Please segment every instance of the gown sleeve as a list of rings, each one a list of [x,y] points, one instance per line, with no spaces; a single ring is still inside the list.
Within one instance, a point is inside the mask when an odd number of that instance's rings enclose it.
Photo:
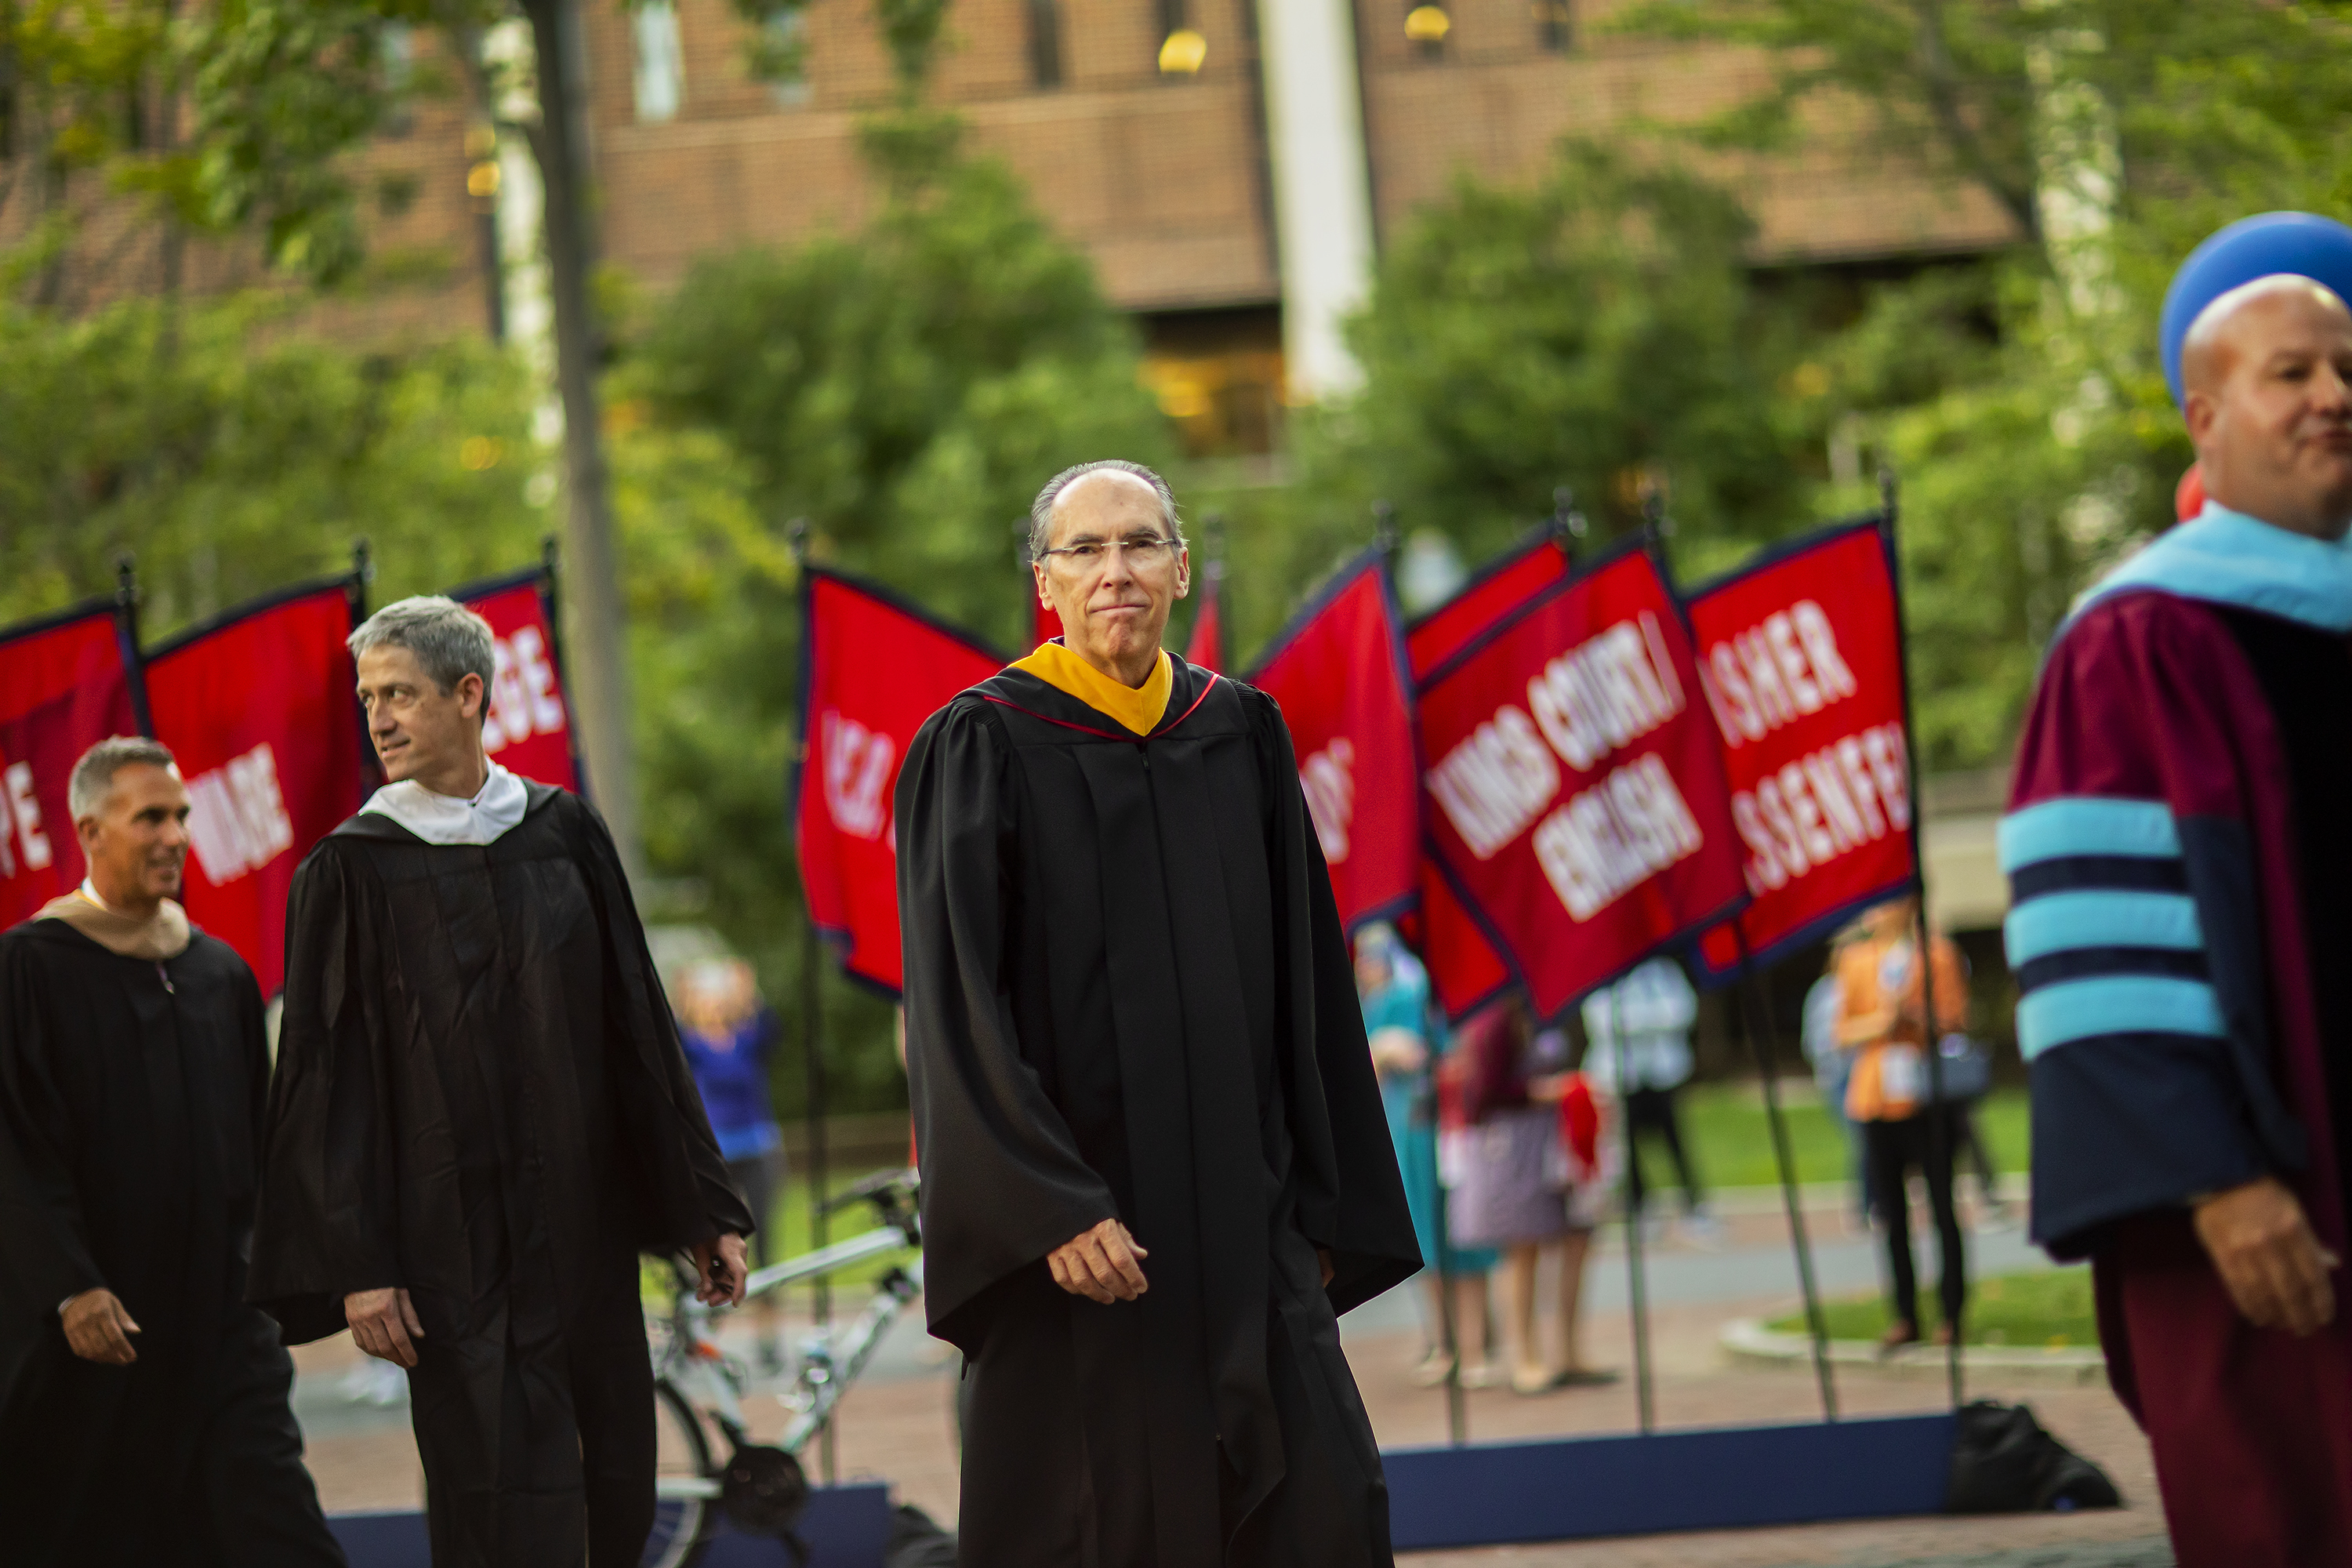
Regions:
[[[688,1063],[615,847],[603,820],[588,804],[574,797],[571,803],[584,828],[586,868],[604,923],[608,973],[615,982],[619,1028],[612,1064],[622,1106],[649,1184],[653,1222],[659,1234],[644,1239],[649,1244],[683,1249],[725,1234],[751,1235],[757,1226],[748,1203],[728,1172]]]
[[[2227,679],[2235,647],[2199,634],[2198,612],[2145,595],[2096,605],[2062,634],[2038,686],[2021,742],[2011,808],[2000,829],[2000,858],[2012,890],[2004,942],[2021,990],[2016,1022],[2032,1091],[2032,1237],[2061,1259],[2085,1256],[2109,1224],[2301,1163],[2299,1135],[2284,1110],[2271,1072],[2255,868],[2240,782],[2244,755]]]
[[[1279,1064],[1293,1140],[1300,1229],[1318,1247],[1329,1249],[1334,1274],[1328,1289],[1335,1310],[1343,1312],[1417,1272],[1423,1264],[1370,1054],[1348,942],[1339,921],[1326,861],[1307,814],[1290,735],[1272,698],[1245,688],[1271,814],[1270,840],[1282,900],[1277,939],[1285,943],[1288,1050]]]
[[[367,972],[367,878],[329,840],[315,847],[298,869],[289,896],[284,995],[277,1064],[270,1083],[247,1295],[278,1320],[288,1343],[308,1342],[344,1328],[341,1297],[357,1291],[404,1285],[396,1244],[398,1207],[395,1168],[387,1125],[382,1020],[375,1014]]]
[[[964,1310],[991,1286],[1118,1212],[1108,1184],[1080,1155],[1076,1139],[1022,1050],[1007,982],[1008,889],[1013,873],[1014,807],[1006,782],[1008,753],[991,718],[965,700],[929,720],[908,748],[895,795],[908,1079],[922,1177],[927,1309],[933,1331],[971,1350],[981,1328]]]
[[[53,1047],[41,1016],[32,963],[22,941],[0,942],[0,1274],[12,1315],[37,1321],[69,1297],[107,1284],[94,1258],[72,1169],[71,1131],[75,1121],[47,1059]],[[13,1322],[0,1342],[16,1337]]]

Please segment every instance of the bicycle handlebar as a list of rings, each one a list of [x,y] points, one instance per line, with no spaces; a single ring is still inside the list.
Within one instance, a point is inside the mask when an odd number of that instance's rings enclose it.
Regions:
[[[880,1172],[837,1192],[821,1205],[821,1212],[831,1214],[861,1202],[871,1202],[887,1217],[918,1194],[919,1187],[919,1177],[916,1169],[910,1167]]]

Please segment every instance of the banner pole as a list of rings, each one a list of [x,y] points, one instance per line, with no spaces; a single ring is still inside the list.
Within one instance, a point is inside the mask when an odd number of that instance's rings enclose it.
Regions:
[[[1642,1232],[1644,1217],[1630,1199],[1640,1184],[1638,1171],[1639,1150],[1627,1105],[1632,1089],[1623,1005],[1623,980],[1611,987],[1611,1019],[1616,1064],[1617,1108],[1626,1163],[1626,1201],[1623,1205],[1629,1274],[1629,1304],[1632,1311],[1639,1430],[1645,1436],[1654,1431],[1654,1418]]]
[[[1958,1209],[1958,1182],[1950,1110],[1944,1098],[1938,1013],[1936,1005],[1933,937],[1928,914],[1928,887],[1924,860],[1924,795],[1908,673],[1908,645],[1897,531],[1899,486],[1891,468],[1879,468],[1883,530],[1889,556],[1902,689],[1907,782],[1910,789],[1911,844],[1914,882],[1916,890],[1916,957],[1922,966],[1923,1047],[1928,1082],[1928,1159],[1932,1167],[1947,1171],[1948,1201]],[[1950,1402],[1956,1409],[1963,1403],[1962,1323],[1948,1319],[1947,1376]],[[1899,1188],[1894,1194],[1881,1194],[1881,1201],[1908,1203],[1907,1190]],[[1942,1266],[1965,1269],[1965,1237],[1961,1256],[1942,1262]]]
[[[582,754],[575,707],[572,702],[563,637],[562,556],[560,535],[551,531],[542,537],[541,595],[542,609],[548,626],[550,654],[562,694],[568,753],[576,792],[584,799],[589,798],[587,772]]]
[[[115,598],[118,638],[124,662],[134,725],[140,734],[153,738],[153,726],[146,690],[144,655],[141,645],[138,615],[139,594],[135,573],[135,556],[126,550],[116,556],[117,583]]]
[[[374,575],[370,540],[363,534],[354,539],[352,549],[350,577],[346,590],[351,623],[355,631],[369,616],[368,586]],[[381,764],[373,745],[364,705],[354,697],[353,715],[356,722],[360,758],[360,802],[362,805],[372,792],[370,781],[382,779]]]
[[[828,1165],[825,1114],[825,1077],[822,1057],[821,963],[815,914],[803,881],[803,928],[800,956],[801,1029],[805,1077],[804,1122],[806,1136],[812,1247],[822,1251],[829,1243]],[[788,526],[788,539],[799,578],[801,607],[800,679],[803,692],[809,690],[806,663],[814,650],[813,600],[806,580],[806,521],[797,520]],[[819,1339],[829,1337],[831,1307],[829,1277],[819,1273],[812,1281],[813,1309]],[[829,1486],[836,1475],[835,1427],[829,1418],[819,1434],[822,1479]],[[806,765],[809,718],[803,700],[796,751],[800,765]]]
[[[1754,968],[1744,931],[1736,919],[1732,923],[1738,952],[1738,975],[1735,984],[1735,1012],[1759,1071],[1768,1120],[1787,1215],[1825,1420],[1834,1422],[1840,1418],[1828,1352],[1828,1334],[1802,1209],[1792,1144],[1780,1095],[1769,1010],[1759,1006],[1760,978]],[[1756,1017],[1763,1014],[1760,1028]]]
[[[1573,561],[1575,545],[1588,534],[1590,524],[1583,513],[1577,508],[1572,488],[1562,483],[1553,490],[1554,510],[1548,522],[1549,531],[1559,548]]]
[[[1457,1448],[1467,1442],[1466,1399],[1461,1378],[1461,1333],[1454,1287],[1456,1277],[1452,1266],[1453,1254],[1444,1187],[1440,1159],[1433,1222],[1439,1254],[1434,1265],[1437,1272],[1442,1345],[1448,1361],[1444,1384],[1450,1444]],[[1430,1062],[1430,1105],[1433,1152],[1444,1133],[1435,1076],[1438,1064],[1433,1054]],[[1484,1324],[1480,1342],[1485,1343]]]
[[[549,619],[550,649],[560,681],[564,678],[565,652],[562,621],[562,562],[560,535],[551,532],[543,536],[541,563],[542,581],[541,592]]]

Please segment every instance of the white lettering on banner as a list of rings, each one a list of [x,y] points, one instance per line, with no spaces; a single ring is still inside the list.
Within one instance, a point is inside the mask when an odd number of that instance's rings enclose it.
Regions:
[[[1453,826],[1479,860],[1489,858],[1538,816],[1559,791],[1559,767],[1527,713],[1507,703],[1448,752],[1429,773],[1429,785]]]
[[[1537,828],[1532,846],[1548,880],[1575,921],[1588,920],[1637,884],[1699,849],[1703,836],[1663,761],[1654,752],[1611,771],[1601,781],[1553,813]]]
[[[1310,754],[1300,766],[1299,778],[1310,818],[1328,863],[1343,862],[1349,855],[1355,788],[1352,778],[1353,743],[1345,736],[1334,738],[1323,750]]]
[[[870,839],[881,835],[887,822],[889,804],[886,795],[896,753],[895,742],[886,734],[874,731],[835,710],[827,710],[822,716],[823,784],[828,813],[839,829],[855,837]]]
[[[535,733],[551,736],[565,729],[565,714],[545,640],[539,626],[527,626],[518,628],[510,638],[494,638],[495,674],[491,692],[491,709],[484,729],[485,750],[494,753]]]
[[[267,742],[219,766],[187,781],[190,807],[187,824],[192,851],[205,879],[217,888],[261,868],[293,845],[293,827],[284,805],[272,747]]]
[[[16,855],[27,870],[46,869],[53,862],[52,847],[46,834],[30,763],[20,762],[9,764],[0,775],[0,795],[5,795],[5,808],[0,810],[0,840],[5,840],[7,821],[13,819]],[[14,875],[14,867],[0,863],[0,874]],[[8,858],[5,843],[0,841],[0,861]]]
[[[1843,738],[1758,780],[1752,791],[1735,792],[1731,805],[1735,825],[1752,853],[1746,869],[1750,891],[1759,894],[1774,890],[1856,847],[1907,829],[1911,821],[1904,736],[1900,723],[1890,722]]]
[[[1547,742],[1578,771],[1588,771],[1608,753],[1651,731],[1682,710],[1685,700],[1654,614],[1643,610],[1635,621],[1621,621],[1549,661],[1528,685],[1529,708]]]
[[[1727,748],[1758,739],[1801,716],[1810,715],[1859,690],[1857,680],[1840,652],[1828,617],[1816,602],[1807,599],[1768,616],[1762,622],[1709,647],[1700,665],[1701,682]]]

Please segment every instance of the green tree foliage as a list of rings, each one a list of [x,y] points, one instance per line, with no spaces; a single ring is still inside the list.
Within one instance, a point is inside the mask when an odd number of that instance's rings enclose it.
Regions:
[[[2130,0],[1663,0],[1629,10],[1618,25],[1654,35],[1762,47],[1778,63],[1771,90],[1698,129],[1701,142],[1759,153],[1790,145],[1809,106],[1840,100],[1866,109],[1872,144],[1979,187],[2011,216],[2017,242],[1958,273],[1942,268],[1877,288],[1848,330],[1812,350],[1820,427],[1849,451],[1891,466],[1904,480],[1906,562],[1921,743],[1931,768],[1990,764],[2007,757],[2042,647],[2075,591],[2172,519],[2171,490],[2193,457],[2161,376],[2155,326],[2162,293],[2177,264],[2204,236],[2235,217],[2287,206],[2346,216],[2352,193],[2352,7],[2339,4],[2147,5]],[[2090,163],[2112,176],[2105,226],[2051,234],[2044,218],[2052,191],[2076,192]],[[1815,508],[1825,513],[1869,504],[1868,479],[1822,487]]]
[[[801,903],[783,802],[795,714],[799,623],[782,525],[805,518],[814,555],[889,583],[932,609],[1007,647],[1028,632],[1024,576],[1015,569],[1018,527],[1041,480],[1076,457],[1121,455],[1157,463],[1172,447],[1163,418],[1139,384],[1132,330],[1100,297],[1085,259],[1054,237],[1008,174],[993,163],[950,161],[899,192],[865,229],[783,250],[749,250],[705,261],[653,312],[612,384],[618,409],[649,426],[617,444],[618,502],[630,554],[650,861],[708,890],[708,918],[755,959],[772,996],[796,998]],[[824,985],[839,1109],[888,1105],[902,1093],[887,1009],[831,979]],[[797,1105],[798,1083],[784,1082],[781,1099]]]
[[[1418,215],[1381,258],[1370,302],[1349,331],[1366,377],[1361,394],[1308,417],[1299,437],[1300,488],[1312,517],[1282,529],[1287,561],[1252,561],[1252,574],[1301,581],[1367,533],[1365,507],[1377,499],[1394,504],[1402,527],[1442,529],[1472,561],[1493,553],[1554,507],[1555,489],[1569,486],[1602,536],[1632,529],[1654,491],[1689,544],[1712,559],[1805,517],[1806,406],[1775,395],[1796,362],[1792,310],[1753,287],[1741,260],[1751,222],[1730,194],[1672,165],[1639,163],[1589,144],[1567,142],[1531,189],[1459,180],[1446,197]]]
[[[719,431],[746,464],[763,518],[809,520],[819,554],[898,585],[940,612],[1008,646],[1026,631],[1026,598],[1013,563],[1019,529],[1039,483],[1075,454],[1164,460],[1172,445],[1163,419],[1139,383],[1133,330],[1101,299],[1085,258],[1054,237],[1000,164],[957,162],[916,196],[891,202],[866,230],[784,251],[751,249],[702,262],[660,310],[636,345],[625,382],[663,423]]]
[[[534,559],[546,516],[524,498],[536,451],[529,432],[530,382],[509,355],[468,339],[394,353],[367,353],[268,332],[279,308],[250,300],[185,306],[137,300],[70,320],[0,303],[0,619],[33,615],[112,587],[117,553],[135,552],[145,594],[145,629],[157,636],[288,582],[346,567],[355,537],[369,536],[382,567],[377,595],[431,591]]]

